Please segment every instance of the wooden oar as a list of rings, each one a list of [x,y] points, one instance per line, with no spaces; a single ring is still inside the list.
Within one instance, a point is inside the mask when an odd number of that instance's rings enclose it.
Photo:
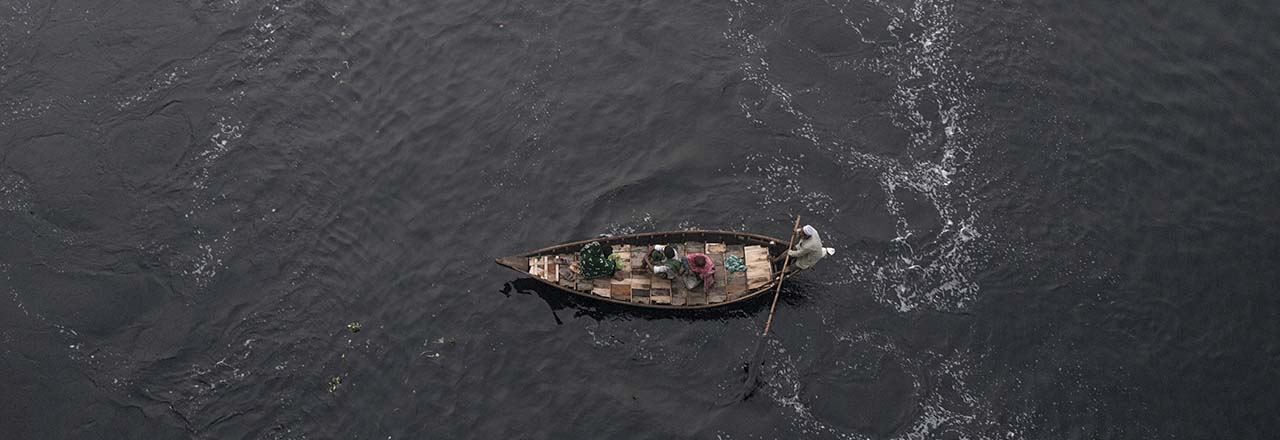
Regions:
[[[789,252],[794,244],[797,229],[799,228],[800,218],[797,215],[789,243],[787,247],[788,252],[785,256],[781,273],[780,271],[778,282],[775,288],[775,293],[767,320],[763,331],[755,346],[754,353],[748,366],[748,376],[739,400],[745,400],[753,394],[757,380],[762,359],[760,357],[763,343],[769,332],[775,311],[780,292],[781,287],[785,278],[790,259]]]

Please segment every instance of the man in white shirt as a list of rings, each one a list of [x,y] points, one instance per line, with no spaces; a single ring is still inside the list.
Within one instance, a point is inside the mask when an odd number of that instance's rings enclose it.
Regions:
[[[823,248],[821,239],[818,233],[814,227],[810,225],[806,225],[798,231],[800,237],[794,248],[788,251],[788,253],[794,266],[799,269],[808,269],[830,253],[834,253],[834,249],[827,249]]]

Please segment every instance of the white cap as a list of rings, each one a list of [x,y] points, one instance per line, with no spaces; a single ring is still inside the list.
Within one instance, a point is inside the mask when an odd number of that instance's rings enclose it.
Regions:
[[[817,232],[815,228],[810,225],[805,225],[802,229],[805,234],[809,236],[816,236]]]

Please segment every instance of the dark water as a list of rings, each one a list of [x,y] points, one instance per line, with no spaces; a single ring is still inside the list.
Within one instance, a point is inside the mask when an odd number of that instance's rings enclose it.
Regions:
[[[0,431],[3,438],[301,438],[1128,439],[1274,438],[1280,427],[1280,231],[1280,128],[1280,9],[1272,2],[959,2],[946,0],[662,1],[559,2],[284,0],[93,1],[7,0],[0,9],[0,202]],[[598,234],[705,227],[785,235],[793,214],[816,226],[839,253],[784,288],[757,396],[730,404],[768,307],[764,300],[725,311],[676,315],[644,313],[564,297],[492,265],[492,257]]]

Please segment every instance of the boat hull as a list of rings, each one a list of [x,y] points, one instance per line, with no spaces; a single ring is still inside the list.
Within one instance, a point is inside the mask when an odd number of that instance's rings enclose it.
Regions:
[[[713,230],[690,230],[631,234],[603,237],[560,244],[513,255],[497,258],[496,263],[530,277],[548,286],[570,294],[627,306],[654,309],[675,309],[682,310],[714,308],[744,302],[770,291],[775,287],[780,278],[781,263],[769,262],[767,279],[757,276],[755,285],[738,294],[727,294],[718,302],[714,291],[705,293],[711,299],[700,303],[696,291],[689,290],[690,300],[684,304],[658,303],[657,296],[652,297],[655,301],[631,295],[631,290],[626,297],[595,291],[586,291],[565,285],[565,281],[557,281],[555,273],[544,276],[532,276],[530,262],[543,257],[550,258],[575,254],[584,245],[597,240],[607,247],[619,248],[644,249],[656,244],[673,244],[690,243],[690,250],[702,252],[696,245],[719,244],[731,249],[736,246],[757,251],[757,257],[762,250],[767,250],[770,260],[786,251],[786,241],[771,236],[733,231]],[[792,266],[786,276],[790,276],[800,271]],[[681,286],[675,286],[672,295],[678,297]],[[609,280],[616,284],[627,284],[626,280]],[[721,264],[718,270],[728,272]],[[632,276],[643,277],[638,271]],[[601,280],[595,280],[598,285]]]

